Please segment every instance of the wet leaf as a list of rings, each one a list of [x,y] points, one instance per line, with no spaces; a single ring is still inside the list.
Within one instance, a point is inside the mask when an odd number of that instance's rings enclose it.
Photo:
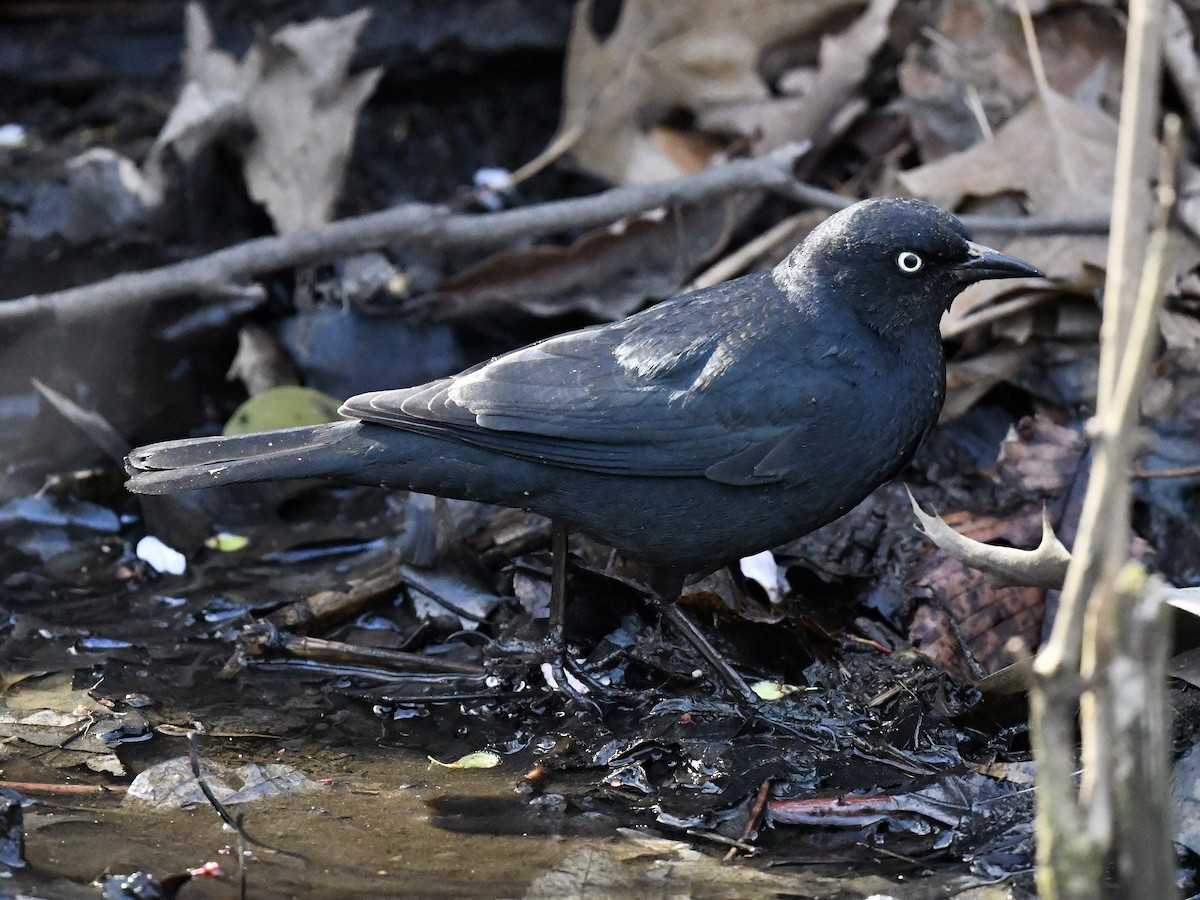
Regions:
[[[324,789],[321,785],[291,766],[277,763],[263,764],[253,763],[234,768],[202,758],[200,771],[212,793],[221,803],[246,803],[273,797],[285,797]],[[196,805],[207,805],[208,801],[194,776],[189,757],[181,755],[153,765],[141,772],[130,785],[123,802],[128,805],[145,805],[157,809],[178,809]]]
[[[662,896],[667,885],[669,896],[682,900],[693,898],[724,898],[782,896],[809,897],[852,895],[865,897],[890,893],[890,884],[882,877],[872,874],[848,878],[844,875],[830,876],[809,872],[799,874],[764,871],[749,866],[728,865],[695,849],[691,844],[632,829],[619,829],[624,841],[616,845],[600,844],[579,848],[532,882],[524,896],[525,900],[557,900],[561,898]]]
[[[40,678],[24,680],[7,691],[0,706],[0,740],[22,742],[41,748],[39,762],[55,768],[85,767],[89,770],[119,776],[126,774],[124,767],[102,735],[122,729],[146,729],[146,719],[137,713],[114,714],[96,702],[87,692],[74,689],[72,672],[61,672]]]
[[[314,389],[300,386],[282,386],[265,391],[248,399],[237,408],[226,424],[223,433],[227,435],[241,434],[323,423],[340,420],[337,412],[340,402]]]
[[[427,757],[431,764],[448,769],[489,769],[500,765],[501,760],[500,755],[490,751],[478,751],[463,756],[457,760],[447,763],[442,762],[431,756]]]
[[[236,552],[246,548],[250,543],[250,539],[243,535],[222,532],[211,536],[205,541],[205,546],[209,548],[223,553]]]
[[[776,681],[759,681],[751,684],[750,689],[761,699],[765,701],[773,701],[778,700],[800,691],[807,690],[803,686],[786,684]]]

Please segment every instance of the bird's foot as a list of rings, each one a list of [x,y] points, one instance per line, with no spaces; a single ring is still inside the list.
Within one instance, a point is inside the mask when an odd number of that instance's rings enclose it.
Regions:
[[[564,645],[554,646],[554,641],[547,641],[546,648],[548,660],[542,664],[543,675],[552,689],[561,694],[577,705],[590,709],[598,716],[602,716],[602,710],[596,702],[587,695],[591,692],[603,692],[604,688],[581,668],[567,652]]]
[[[706,662],[715,676],[731,690],[741,705],[753,708],[759,699],[742,677],[738,674],[724,657],[713,645],[678,604],[664,600],[659,596],[652,594],[652,601],[659,611],[662,618],[670,622],[675,629],[691,644]]]

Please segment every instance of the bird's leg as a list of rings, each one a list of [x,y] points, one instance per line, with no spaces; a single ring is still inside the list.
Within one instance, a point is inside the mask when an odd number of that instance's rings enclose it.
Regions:
[[[670,622],[704,659],[716,676],[728,686],[743,703],[753,705],[760,699],[700,630],[678,603],[682,588],[682,580],[665,575],[659,575],[651,579],[651,597],[662,618]]]
[[[596,683],[569,660],[565,638],[566,583],[568,554],[568,527],[559,521],[552,521],[551,542],[552,564],[547,643],[549,648],[551,671],[559,690],[578,702],[592,706],[596,705],[574,687],[568,678],[566,669],[570,668],[572,676],[594,690],[600,686]]]

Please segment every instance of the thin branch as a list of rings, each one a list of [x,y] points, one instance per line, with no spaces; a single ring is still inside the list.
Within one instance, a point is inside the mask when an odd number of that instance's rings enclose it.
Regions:
[[[187,295],[210,295],[238,279],[297,266],[313,265],[403,242],[437,246],[497,246],[521,237],[539,236],[576,228],[598,226],[665,205],[694,203],[745,190],[767,190],[795,195],[792,165],[807,147],[793,143],[756,159],[738,160],[687,177],[649,185],[622,187],[589,197],[559,201],[489,214],[453,214],[440,205],[410,204],[296,233],[254,239],[192,260],[135,273],[122,274],[87,286],[0,302],[0,326],[40,315],[62,320],[117,311],[124,307]]]
[[[410,204],[291,234],[257,238],[191,260],[147,270],[123,274],[84,286],[0,302],[0,326],[14,326],[41,316],[61,323],[184,296],[217,297],[240,279],[298,266],[311,266],[395,244],[407,243],[443,247],[488,247],[574,229],[596,227],[664,205],[697,203],[740,191],[769,190],[809,206],[837,210],[854,203],[852,198],[797,181],[791,171],[793,162],[805,151],[805,146],[792,144],[753,160],[739,160],[683,178],[661,183],[617,188],[594,196],[553,202],[489,214],[455,214],[442,205]],[[967,227],[979,233],[1011,236],[1059,233],[1106,233],[1109,221],[1103,218],[1060,219],[969,215],[961,217]]]
[[[909,489],[909,498],[920,531],[946,554],[967,566],[982,571],[996,586],[1025,585],[1056,589],[1061,588],[1071,555],[1057,537],[1044,509],[1042,536],[1038,547],[1032,550],[988,544],[969,538],[957,532],[939,516],[925,513]]]

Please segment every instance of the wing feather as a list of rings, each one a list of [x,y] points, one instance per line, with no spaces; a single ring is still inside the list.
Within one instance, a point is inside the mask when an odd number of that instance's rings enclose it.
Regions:
[[[802,371],[855,364],[823,347],[804,347],[803,311],[777,301],[778,290],[766,275],[747,276],[702,295],[686,295],[620,322],[555,337],[499,357],[456,376],[407,389],[374,392],[353,397],[341,407],[344,415],[401,429],[420,432],[514,456],[592,472],[671,477],[701,476],[732,485],[751,485],[801,477],[786,462],[803,440],[805,423],[817,409],[799,386],[781,385],[771,345],[786,339],[791,360],[803,359]],[[747,290],[760,295],[764,315],[749,326],[745,319]]]

